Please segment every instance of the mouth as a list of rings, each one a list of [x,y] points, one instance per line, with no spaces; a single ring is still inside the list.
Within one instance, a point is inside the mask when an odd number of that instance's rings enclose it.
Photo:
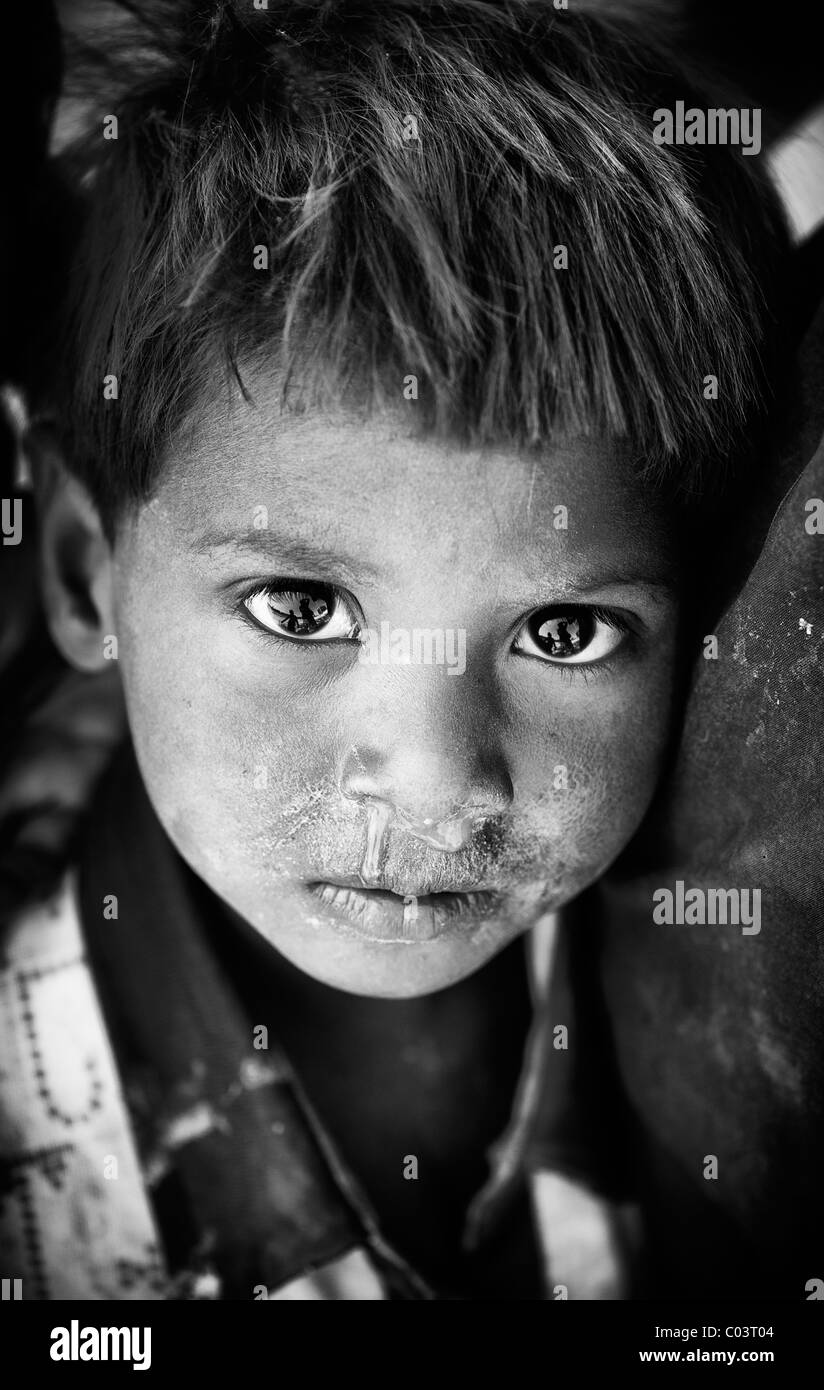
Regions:
[[[374,942],[405,942],[410,943],[430,941],[450,933],[467,933],[476,925],[499,912],[503,901],[500,893],[485,889],[465,891],[400,894],[387,889],[375,889],[344,881],[332,882],[327,880],[308,883],[307,888],[336,921],[354,929],[357,935]]]

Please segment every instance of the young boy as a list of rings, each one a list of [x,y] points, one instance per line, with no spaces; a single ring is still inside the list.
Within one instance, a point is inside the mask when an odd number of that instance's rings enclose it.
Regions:
[[[704,559],[744,462],[755,469],[775,333],[773,299],[784,246],[780,221],[752,160],[725,146],[662,147],[654,141],[655,113],[697,100],[671,65],[630,35],[539,3],[246,3],[152,6],[131,84],[107,92],[99,119],[63,160],[74,202],[59,310],[38,340],[28,441],[38,500],[44,613],[68,666],[122,692],[129,734],[117,751],[72,834],[70,871],[50,899],[17,915],[7,934],[7,1025],[17,1064],[4,1090],[10,1184],[4,1269],[33,1297],[540,1297],[545,1292],[523,1185],[492,1166],[497,1210],[468,1250],[467,1212],[486,1180],[523,1076],[510,1137],[517,1148],[537,1081],[523,1065],[538,971],[528,969],[525,936],[595,883],[633,836],[651,802],[673,727],[685,657],[695,649],[696,549]]]

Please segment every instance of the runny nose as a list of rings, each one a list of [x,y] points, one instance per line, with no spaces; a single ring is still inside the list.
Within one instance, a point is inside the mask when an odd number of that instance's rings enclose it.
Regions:
[[[365,850],[360,872],[361,877],[367,884],[379,880],[386,836],[393,822],[406,833],[434,849],[448,853],[456,853],[469,842],[477,826],[489,817],[489,807],[461,808],[442,820],[426,817],[415,819],[385,800],[369,797],[354,797],[367,808],[368,819]]]
[[[464,807],[456,810],[441,821],[426,816],[415,820],[403,811],[396,812],[398,822],[408,834],[420,840],[432,848],[449,853],[454,853],[463,848],[471,838],[477,826],[490,816],[489,807]]]
[[[453,854],[465,847],[481,824],[505,811],[510,801],[506,789],[496,784],[496,779],[481,775],[463,779],[467,785],[459,789],[469,794],[462,797],[454,779],[451,806],[442,786],[438,788],[440,796],[433,795],[435,789],[431,784],[424,789],[421,762],[416,759],[418,786],[406,785],[404,796],[388,775],[380,757],[352,747],[344,760],[339,781],[339,789],[343,797],[362,806],[367,815],[367,831],[360,877],[367,883],[379,879],[386,840],[390,830],[397,829],[437,851]]]

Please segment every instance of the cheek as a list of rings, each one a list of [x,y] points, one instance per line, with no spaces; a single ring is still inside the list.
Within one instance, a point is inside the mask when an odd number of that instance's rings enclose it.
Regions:
[[[334,698],[323,699],[302,681],[284,679],[273,661],[266,662],[266,681],[255,661],[240,662],[238,637],[229,624],[225,636],[214,622],[199,628],[196,615],[186,616],[134,590],[124,598],[119,617],[121,671],[135,751],[154,809],[178,849],[191,864],[215,881],[237,873],[249,874],[272,847],[273,830],[290,807],[311,804],[313,786],[320,791],[328,777],[328,750],[335,740]],[[288,856],[283,859],[283,872],[288,872]]]
[[[560,691],[552,686],[552,712],[548,714],[545,699],[521,725],[523,742],[520,754],[519,801],[536,828],[536,835],[550,845],[580,889],[599,875],[623,849],[639,826],[654,794],[666,749],[671,719],[672,679],[669,661],[661,659],[626,679],[601,678]]]

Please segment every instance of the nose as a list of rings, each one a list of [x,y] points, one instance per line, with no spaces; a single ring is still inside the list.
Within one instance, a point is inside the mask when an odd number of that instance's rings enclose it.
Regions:
[[[477,748],[465,737],[457,747],[439,748],[434,729],[429,740],[407,736],[392,747],[381,747],[371,743],[350,744],[343,761],[338,782],[343,797],[363,804],[370,814],[370,828],[380,832],[394,822],[407,834],[442,852],[455,853],[467,844],[481,824],[504,813],[512,803],[512,785],[502,759],[494,757],[489,749]]]

